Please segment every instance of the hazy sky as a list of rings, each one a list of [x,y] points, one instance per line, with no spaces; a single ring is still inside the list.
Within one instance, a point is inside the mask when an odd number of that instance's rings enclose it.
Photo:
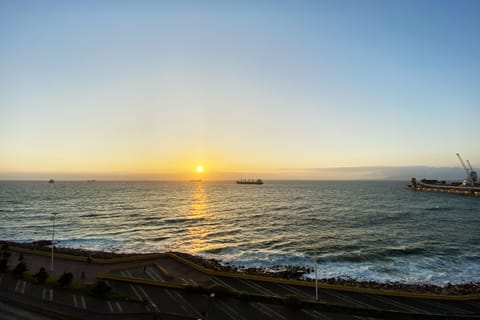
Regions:
[[[221,177],[221,172],[278,173],[315,168],[362,166],[459,166],[455,153],[459,152],[474,165],[480,166],[478,139],[480,130],[480,1],[441,0],[397,1],[102,1],[4,1],[0,2],[0,178],[63,174],[79,177],[105,174],[150,177],[194,177],[196,165],[203,164],[205,177]]]

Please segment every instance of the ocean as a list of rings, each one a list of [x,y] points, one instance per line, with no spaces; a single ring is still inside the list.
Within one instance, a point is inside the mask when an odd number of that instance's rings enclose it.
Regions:
[[[268,181],[263,185],[238,185],[232,182],[54,182],[0,181],[0,239],[24,242],[52,239],[52,213],[58,213],[55,222],[55,237],[58,246],[122,252],[149,252],[180,251],[215,259],[238,266],[267,268],[279,265],[318,266],[318,277],[323,278],[336,277],[368,281],[426,284],[468,283],[480,281],[480,199],[453,195],[405,191],[403,181]]]

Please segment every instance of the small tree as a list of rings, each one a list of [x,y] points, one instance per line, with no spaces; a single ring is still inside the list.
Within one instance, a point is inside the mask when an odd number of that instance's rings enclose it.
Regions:
[[[104,281],[97,281],[91,290],[93,294],[99,296],[103,297],[107,296],[110,291],[111,291],[111,287]]]
[[[58,284],[62,287],[66,287],[67,286],[72,282],[73,278],[73,274],[69,272],[68,273],[64,273],[60,276],[58,280]]]
[[[48,279],[49,275],[46,271],[44,267],[41,267],[38,273],[37,272],[34,276],[37,280],[39,284],[44,284],[47,279]]]
[[[26,265],[25,262],[21,261],[23,262],[18,263],[18,265],[13,269],[12,274],[16,276],[23,276],[23,273],[28,270]]]

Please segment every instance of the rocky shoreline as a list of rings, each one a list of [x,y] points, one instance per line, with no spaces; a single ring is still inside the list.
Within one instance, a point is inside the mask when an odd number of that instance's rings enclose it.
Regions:
[[[335,278],[320,278],[317,283],[324,284],[351,287],[398,291],[418,293],[438,294],[447,295],[457,295],[480,294],[480,281],[458,284],[448,284],[444,286],[440,286],[431,284],[408,284],[397,282],[391,282],[383,283],[372,281],[360,281],[355,279]],[[233,266],[228,263],[224,264],[220,261],[215,259],[207,259],[203,257],[180,252],[170,252],[196,264],[212,270],[226,272],[239,273],[269,277],[307,281],[312,282],[316,280],[305,278],[304,275],[313,272],[311,268],[299,266],[273,266],[269,268],[249,268]],[[89,250],[78,248],[55,247],[55,252],[76,256],[81,256],[102,259],[108,259],[120,257],[135,256],[141,256],[142,254],[112,252],[106,251]],[[13,246],[42,251],[51,251],[51,241],[45,240],[27,243],[23,243],[8,241],[0,241],[0,246],[4,249],[11,245]]]

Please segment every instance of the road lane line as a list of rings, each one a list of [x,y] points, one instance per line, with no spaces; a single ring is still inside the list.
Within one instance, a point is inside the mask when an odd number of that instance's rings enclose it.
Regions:
[[[246,320],[246,318],[241,315],[234,309],[226,303],[218,299],[216,299],[212,305],[213,305],[217,307],[231,319],[234,320]]]
[[[159,309],[152,299],[150,297],[145,291],[142,286],[137,286],[137,287],[144,295],[146,299],[147,297],[147,299],[152,307],[157,310],[158,313]]]
[[[73,295],[73,300],[75,309],[76,308],[78,308],[77,298],[76,295]]]
[[[24,294],[26,286],[26,281],[23,281],[23,285],[21,291],[22,294]]]
[[[319,312],[314,310],[302,309],[300,310],[305,313],[311,317],[316,318],[314,319],[326,320],[330,320],[332,319],[325,315],[324,315]]]
[[[149,277],[153,279],[151,280],[163,281],[163,279],[158,276],[159,275],[155,274],[148,269],[146,269],[146,272]]]
[[[50,289],[49,292],[50,301],[52,302],[53,300],[53,296],[54,292],[53,289]]]
[[[301,290],[288,285],[285,285],[277,283],[278,286],[296,295],[296,296],[300,298],[303,297],[308,299],[309,300],[314,300],[314,296],[313,295],[309,295],[305,292],[301,291]]]
[[[186,307],[182,302],[178,301],[176,297],[168,290],[165,291],[169,297],[177,303],[177,305],[178,305],[182,308],[185,313],[189,314],[189,312]]]
[[[267,316],[272,319],[280,319],[287,320],[287,318],[281,314],[277,312],[272,309],[271,308],[259,303],[248,303],[252,306],[259,311]]]
[[[86,302],[84,296],[81,296],[82,305],[83,309],[86,309]]]
[[[117,308],[119,311],[119,312],[123,312],[123,310],[119,302],[116,302],[115,304]]]
[[[212,277],[211,280],[217,284],[224,286],[234,291],[236,291],[235,287],[234,289],[233,287],[222,280],[216,277]]]
[[[339,293],[332,291],[334,290],[327,290],[329,289],[321,291],[332,296],[336,297],[336,298],[357,306],[364,307],[376,310],[377,308],[371,305],[354,299],[343,295]]]
[[[17,280],[16,285],[14,292],[17,292],[19,288],[20,282],[20,280]]]
[[[42,300],[45,300],[46,298],[46,288],[42,288]]]
[[[461,314],[465,314],[472,313],[464,309],[454,306],[452,306],[448,304],[443,304],[439,302],[430,301],[426,300],[421,300],[420,302],[421,304],[425,304],[429,306],[434,307],[436,310],[441,309],[445,309],[447,313],[452,313],[452,311],[456,311],[454,312]]]
[[[114,311],[112,305],[110,301],[107,301],[107,304],[110,310],[110,312],[114,313]]]
[[[130,284],[130,286],[136,296],[141,300],[145,300],[145,298],[140,295],[132,284]],[[145,307],[147,311],[150,311],[150,309],[148,305],[149,304],[144,304]]]
[[[412,306],[401,303],[383,296],[375,296],[375,299],[379,300],[384,303],[391,305],[400,309],[400,311],[407,311],[415,313],[425,313],[425,310],[420,309]]]
[[[249,280],[239,279],[239,281],[262,293],[272,296],[277,296],[279,295],[265,288],[254,282]]]
[[[178,301],[179,299],[185,307],[186,306],[189,309],[188,312],[194,315],[198,314],[199,313],[184,297],[177,291],[172,290],[172,294],[173,294],[178,297]]]

